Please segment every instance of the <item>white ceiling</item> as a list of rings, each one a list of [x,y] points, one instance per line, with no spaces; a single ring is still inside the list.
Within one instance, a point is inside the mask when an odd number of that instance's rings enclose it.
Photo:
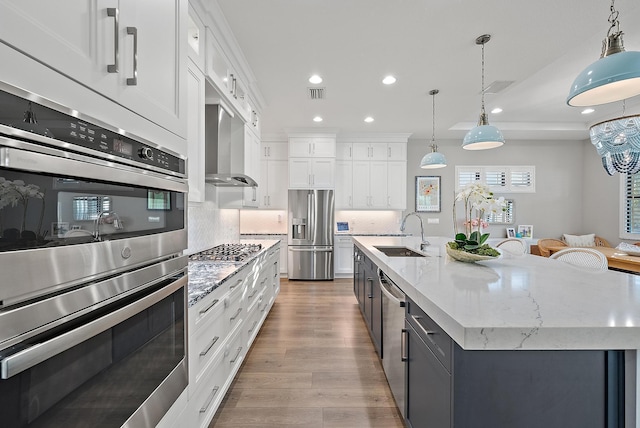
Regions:
[[[290,0],[217,0],[220,7],[253,73],[265,103],[262,118],[262,134],[299,130],[330,129],[345,134],[368,133],[411,133],[413,138],[430,139],[432,132],[432,88],[441,90],[436,97],[436,139],[461,139],[478,120],[480,108],[481,69],[481,47],[475,44],[476,36],[487,33],[493,37],[485,47],[485,83],[507,80],[515,82],[499,94],[485,96],[488,113],[496,105],[504,109],[502,114],[489,114],[490,123],[500,128],[507,139],[587,139],[589,125],[622,114],[622,102],[596,107],[596,112],[588,116],[580,114],[582,109],[567,106],[565,101],[570,85],[579,72],[600,56],[601,41],[607,33],[610,2],[606,0]],[[616,4],[627,50],[640,50],[640,3],[636,0],[618,0]],[[314,72],[323,76],[326,100],[307,99],[308,77]],[[626,101],[626,113],[640,113],[640,96]],[[396,75],[398,82],[387,87],[380,82],[386,74]],[[311,121],[316,114],[325,118],[321,125]],[[369,125],[362,120],[369,115],[376,119]]]

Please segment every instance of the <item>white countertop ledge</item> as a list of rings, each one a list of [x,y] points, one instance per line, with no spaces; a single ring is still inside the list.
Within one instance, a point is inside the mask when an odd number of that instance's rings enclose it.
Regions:
[[[419,251],[420,239],[415,237],[354,237],[354,242],[382,270],[465,350],[549,350],[554,349],[577,350],[621,350],[640,349],[640,276],[612,271],[602,272],[588,272],[559,261],[532,255],[515,256],[504,253],[499,259],[475,263],[465,263],[453,260],[445,253],[445,244],[452,239],[443,237],[427,237],[431,244],[424,252],[428,257],[389,257],[373,247],[378,246],[405,246]]]

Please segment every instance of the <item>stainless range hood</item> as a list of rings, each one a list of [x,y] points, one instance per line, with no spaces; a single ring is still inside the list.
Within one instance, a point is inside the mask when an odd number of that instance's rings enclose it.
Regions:
[[[216,104],[205,105],[205,182],[216,186],[233,187],[257,187],[259,183],[244,173],[244,125],[241,121],[237,120],[220,105]]]

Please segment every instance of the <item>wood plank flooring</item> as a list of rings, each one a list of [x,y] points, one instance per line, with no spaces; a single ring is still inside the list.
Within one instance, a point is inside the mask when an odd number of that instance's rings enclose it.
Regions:
[[[289,281],[281,280],[281,290],[270,313],[210,426],[217,428],[274,428],[278,427],[333,428],[404,428],[404,424],[391,394],[381,365],[373,347],[353,293],[353,281],[346,279],[331,281]]]

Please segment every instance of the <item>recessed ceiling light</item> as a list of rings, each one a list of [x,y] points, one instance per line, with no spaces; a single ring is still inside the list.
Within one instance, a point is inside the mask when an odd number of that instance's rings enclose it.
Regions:
[[[323,118],[319,116],[317,116],[313,118],[313,121],[316,122],[322,122],[323,120]]]
[[[397,79],[393,76],[391,75],[389,75],[383,78],[382,83],[386,85],[390,85],[396,82]]]
[[[585,109],[580,113],[583,114],[590,114],[594,112],[596,110],[592,108],[587,108]]]
[[[313,84],[318,84],[322,82],[324,80],[318,75],[313,75],[309,78],[309,82]]]
[[[374,118],[370,116],[367,117],[363,120],[368,123],[370,123],[374,121]]]
[[[497,107],[492,110],[491,109],[491,113],[496,114],[501,113],[503,111],[502,108]]]

